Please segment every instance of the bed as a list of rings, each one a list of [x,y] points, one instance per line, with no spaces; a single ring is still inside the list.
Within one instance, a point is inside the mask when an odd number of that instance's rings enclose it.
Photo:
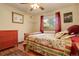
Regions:
[[[69,56],[70,55],[72,50],[71,50],[73,42],[72,41],[72,37],[75,37],[75,35],[68,34],[68,32],[64,31],[62,32],[60,32],[56,34],[50,33],[41,33],[37,34],[29,35],[26,43],[27,43],[27,47],[26,45],[27,51],[31,50],[35,52],[39,53],[45,56]],[[70,30],[69,27],[68,30]],[[72,31],[73,33],[75,32],[73,31]],[[71,28],[73,28],[72,26]],[[77,32],[76,31],[76,33],[77,33]]]

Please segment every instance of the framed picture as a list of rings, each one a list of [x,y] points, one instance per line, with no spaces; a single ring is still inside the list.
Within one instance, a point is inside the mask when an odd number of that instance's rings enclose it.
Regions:
[[[23,24],[24,20],[24,15],[16,13],[17,12],[12,12],[12,22],[14,23],[18,23]]]
[[[64,13],[64,23],[68,23],[73,22],[73,17],[72,12],[67,12],[69,13]]]

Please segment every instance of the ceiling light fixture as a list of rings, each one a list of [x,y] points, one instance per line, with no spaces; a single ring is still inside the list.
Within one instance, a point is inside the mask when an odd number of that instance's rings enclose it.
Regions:
[[[39,5],[38,4],[34,4],[30,6],[32,7],[31,8],[35,9],[39,8]]]

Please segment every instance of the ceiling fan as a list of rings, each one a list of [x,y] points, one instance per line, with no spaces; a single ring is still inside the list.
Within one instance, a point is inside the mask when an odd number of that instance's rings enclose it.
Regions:
[[[34,4],[30,4],[30,12],[31,11],[38,9],[44,10],[44,8],[43,7],[38,5],[37,3],[32,3]],[[20,3],[23,4],[28,4],[30,3]]]

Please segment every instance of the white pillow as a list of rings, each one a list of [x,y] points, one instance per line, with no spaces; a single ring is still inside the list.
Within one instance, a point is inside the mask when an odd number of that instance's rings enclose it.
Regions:
[[[41,34],[41,32],[33,32],[35,33],[30,33],[31,35],[34,34]]]
[[[51,34],[54,34],[56,32],[54,31],[45,31],[43,32],[49,34],[47,33]]]

